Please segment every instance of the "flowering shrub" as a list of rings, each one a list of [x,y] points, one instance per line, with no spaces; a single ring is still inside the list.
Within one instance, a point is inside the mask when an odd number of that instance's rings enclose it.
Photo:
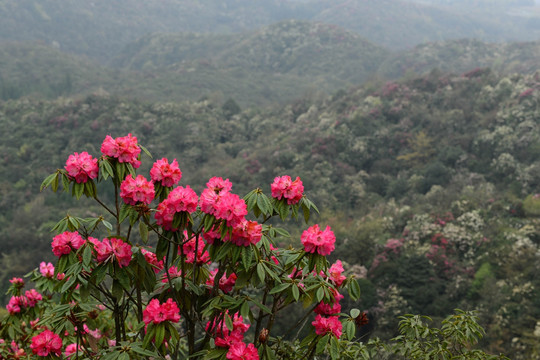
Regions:
[[[339,357],[339,341],[354,340],[355,317],[340,313],[344,289],[354,301],[359,297],[359,286],[352,276],[346,277],[340,260],[330,266],[325,257],[334,250],[336,239],[330,227],[311,226],[300,236],[304,249],[277,248],[278,239],[291,236],[271,218],[298,219],[300,212],[307,224],[316,207],[306,196],[300,179],[293,180],[288,176],[277,177],[271,187],[271,198],[258,187],[243,198],[233,192],[233,184],[227,179],[212,177],[199,195],[188,185],[177,186],[182,175],[176,159],[171,163],[165,158],[156,161],[150,171],[150,181],[135,171],[141,166],[141,152],[150,153],[131,134],[119,138],[106,137],[101,147],[102,155],[96,159],[85,152],[72,154],[64,167],[45,179],[41,188],[51,187],[56,193],[60,184],[77,199],[83,195],[96,201],[103,209],[103,214],[95,218],[81,218],[69,215],[55,224],[51,247],[58,260],[56,264],[42,262],[30,275],[37,289],[24,290],[25,282],[19,278],[12,279],[10,290],[12,297],[7,307],[9,315],[0,325],[0,359],[26,356],[79,358],[124,359],[148,358],[265,359],[273,359],[287,351],[291,358],[311,357],[326,352],[334,359]],[[290,326],[287,334],[302,334],[301,327],[309,326],[308,317],[314,318],[309,335],[283,338],[275,332],[274,324],[279,313],[286,312],[294,303],[303,303],[305,310],[302,320]],[[96,183],[102,183],[99,188],[112,187],[113,199],[99,195]]]

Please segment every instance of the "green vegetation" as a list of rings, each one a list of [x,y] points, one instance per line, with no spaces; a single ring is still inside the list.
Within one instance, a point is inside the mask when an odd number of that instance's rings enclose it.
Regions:
[[[240,195],[259,183],[270,184],[275,176],[286,174],[303,178],[310,197],[329,210],[320,219],[331,224],[339,239],[334,255],[353,267],[366,293],[355,306],[373,314],[373,335],[389,338],[396,334],[396,316],[409,312],[429,315],[438,323],[455,308],[478,309],[479,322],[487,329],[480,346],[492,353],[504,352],[514,359],[529,359],[538,349],[536,324],[540,315],[538,267],[539,226],[532,195],[537,194],[540,165],[537,152],[540,137],[536,120],[539,100],[537,75],[498,76],[486,68],[464,77],[433,73],[424,76],[385,84],[374,83],[327,97],[308,96],[281,108],[255,109],[235,106],[231,101],[204,100],[180,103],[144,103],[101,94],[78,99],[59,98],[53,101],[24,99],[4,101],[0,106],[0,121],[5,134],[11,134],[1,143],[0,182],[0,227],[6,236],[2,239],[2,279],[23,274],[49,254],[52,220],[65,215],[66,197],[54,198],[37,192],[43,177],[54,171],[52,164],[63,165],[73,147],[99,156],[98,144],[108,133],[117,137],[132,131],[143,143],[154,144],[150,151],[158,157],[175,155],[190,184],[199,192],[211,174],[231,179]],[[89,206],[68,211],[77,216],[95,216],[96,209]],[[420,151],[424,156],[409,156]]]

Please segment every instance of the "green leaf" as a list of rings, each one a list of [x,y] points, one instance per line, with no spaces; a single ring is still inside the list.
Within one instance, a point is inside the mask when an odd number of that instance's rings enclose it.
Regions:
[[[339,358],[339,345],[336,337],[334,336],[332,336],[330,342],[330,353],[332,360],[340,359]]]
[[[347,337],[347,339],[352,341],[354,339],[356,328],[354,322],[350,321],[346,321],[344,324],[344,331]]]
[[[293,298],[294,298],[296,302],[297,301],[299,300],[299,295],[300,297],[298,286],[295,284],[292,288],[292,292]]]
[[[249,305],[247,301],[245,301],[242,305],[240,311],[241,316],[245,319],[247,319],[250,311]]]
[[[51,189],[55,192],[57,192],[59,184],[59,174],[57,173],[53,180],[51,184]]]
[[[103,225],[108,229],[110,230],[108,231],[112,231],[113,229],[113,227],[111,223],[105,220],[102,220]]]
[[[63,190],[64,192],[69,190],[69,187],[70,181],[68,177],[65,173],[62,173],[62,180]]]
[[[130,360],[130,357],[128,353],[126,352],[121,352],[117,359],[120,360]]]
[[[279,284],[272,289],[269,293],[270,294],[280,293],[281,292],[286,289],[290,286],[291,286],[291,283],[281,283],[283,284]]]
[[[356,279],[351,279],[351,280],[348,285],[348,290],[350,297],[351,295],[352,300],[357,301],[360,297],[361,294],[360,287]]]
[[[269,314],[271,314],[272,313],[271,309],[259,302],[253,299],[250,300],[259,308],[265,312]]]
[[[325,349],[330,337],[329,333],[328,335],[324,335],[317,343],[316,348],[316,354],[322,353]]]
[[[250,245],[250,247],[242,247],[242,251],[241,255],[242,259],[242,263],[246,271],[249,271],[253,255],[253,252]]]
[[[62,287],[61,289],[61,293],[65,293],[75,282],[77,279],[77,277],[75,276],[71,276],[67,281]]]
[[[52,183],[54,179],[57,175],[57,173],[53,173],[45,178],[40,187],[40,192]]]
[[[144,244],[146,244],[148,243],[148,239],[149,233],[147,225],[142,221],[140,221],[139,224],[139,232],[142,240]]]
[[[163,341],[165,337],[165,328],[163,323],[161,323],[156,326],[155,345],[159,348],[163,342]]]
[[[152,158],[152,156],[150,152],[146,149],[147,148],[139,144],[138,145],[145,154],[151,158]]]
[[[112,178],[114,178],[114,172],[112,167],[108,159],[103,159],[102,162],[104,169],[105,167],[104,177],[104,179],[107,179],[107,175],[106,177],[105,174],[107,174]]]
[[[77,200],[79,200],[82,195],[84,191],[84,183],[79,184],[79,183],[74,182],[72,186],[72,195],[76,197]]]
[[[265,273],[264,268],[262,263],[258,263],[257,266],[256,271],[257,269],[257,274],[261,282],[264,282],[265,278]]]
[[[354,308],[350,310],[350,316],[353,318],[357,318],[360,314],[360,310],[359,310],[355,308]]]
[[[89,266],[91,262],[92,258],[92,250],[90,246],[86,246],[83,252],[83,263],[85,266]]]
[[[320,287],[319,287],[316,293],[316,298],[317,302],[319,302],[323,299],[324,295],[324,290],[322,286]]]
[[[225,320],[225,324],[228,330],[229,329],[231,332],[233,329],[233,322],[230,316],[231,315],[225,314],[224,316]]]
[[[207,360],[216,359],[221,357],[226,354],[228,350],[226,349],[212,349],[214,350],[210,350],[204,357],[205,360]]]

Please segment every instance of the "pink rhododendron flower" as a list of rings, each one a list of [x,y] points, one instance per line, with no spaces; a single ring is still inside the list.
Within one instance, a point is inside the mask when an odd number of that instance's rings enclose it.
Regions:
[[[212,230],[210,231],[204,231],[202,234],[204,240],[209,244],[213,244],[216,239],[220,239],[221,237],[220,232],[217,230]]]
[[[207,184],[207,188],[201,193],[200,202],[201,211],[214,216],[218,219],[222,219],[227,221],[227,226],[232,227],[236,226],[244,220],[247,213],[247,206],[244,200],[242,200],[238,195],[228,192],[232,187],[232,185],[228,179],[217,178],[213,177]]]
[[[225,192],[229,192],[232,188],[232,183],[227,179],[224,180],[220,177],[213,177],[207,182],[206,186],[213,191],[218,195]]]
[[[223,241],[229,241],[239,246],[247,246],[258,243],[262,237],[262,225],[254,221],[248,221],[244,219],[235,227],[234,226],[231,236],[225,236]]]
[[[9,282],[14,285],[13,286],[17,288],[21,288],[24,287],[25,283],[23,279],[21,278],[15,277],[11,279],[10,278]]]
[[[346,277],[341,274],[344,270],[341,260],[337,260],[329,269],[328,271],[329,275],[329,279],[333,281],[337,287],[341,286]]]
[[[66,169],[70,178],[74,178],[77,183],[86,183],[90,179],[94,179],[97,177],[99,169],[98,164],[98,160],[90,155],[86,152],[83,152],[79,154],[76,152],[69,156],[65,166],[65,170]]]
[[[27,306],[30,307],[34,307],[37,303],[37,302],[42,300],[43,299],[41,294],[36,290],[34,289],[32,289],[25,292],[25,296],[27,300]]]
[[[279,200],[283,198],[287,199],[287,203],[290,205],[293,204],[297,204],[301,199],[303,195],[304,188],[302,182],[298,176],[295,181],[291,180],[290,176],[286,175],[280,177],[276,177],[271,185],[272,198],[273,197]]]
[[[155,193],[153,184],[151,181],[147,181],[142,175],[139,175],[134,179],[130,173],[124,180],[121,184],[120,189],[120,196],[126,204],[135,205],[139,202],[146,204],[150,204],[154,198]]]
[[[333,315],[337,314],[341,312],[341,306],[339,303],[340,300],[344,298],[344,296],[338,292],[336,290],[334,293],[334,300],[332,303],[328,304],[324,302],[320,302],[318,306],[314,309],[315,314],[328,315]]]
[[[8,311],[10,315],[13,315],[21,312],[21,307],[24,307],[27,301],[25,297],[23,296],[12,296],[6,306],[6,310]]]
[[[54,268],[53,264],[49,262],[48,263],[42,262],[40,264],[40,272],[43,277],[49,278],[53,278],[55,269]]]
[[[19,348],[19,345],[14,341],[12,341],[10,345],[10,349],[13,357],[15,359],[21,359],[26,356],[25,350],[21,348]],[[3,341],[3,339],[1,343],[5,342]]]
[[[236,273],[231,273],[228,278],[225,273],[223,275],[219,281],[219,288],[225,293],[229,293],[234,287],[237,277]],[[212,271],[211,270],[209,279],[206,281],[206,285],[213,289],[215,278],[218,272],[218,269],[216,269]]]
[[[120,267],[124,267],[128,266],[131,260],[132,254],[131,245],[122,241],[121,239],[113,238],[106,238],[101,242],[97,241],[97,239],[92,239],[91,243],[92,242],[97,253],[97,261],[100,262],[112,261],[116,259]]]
[[[72,250],[76,250],[80,248],[85,242],[78,232],[73,232],[65,231],[65,232],[54,237],[51,244],[53,253],[58,257],[61,257],[62,255],[69,254]]]
[[[342,333],[342,325],[337,316],[323,317],[321,315],[317,315],[315,319],[312,324],[315,328],[316,334],[323,336],[327,334],[327,333],[331,333],[339,339]]]
[[[301,237],[301,241],[304,246],[306,252],[313,253],[317,253],[321,255],[329,255],[335,248],[335,236],[331,229],[328,225],[324,231],[320,231],[319,225],[316,224],[304,231]]]
[[[169,277],[172,279],[180,277],[182,273],[182,271],[177,268],[177,267],[173,265],[168,269]],[[168,281],[167,274],[163,274],[162,281],[162,283],[167,283]]]
[[[171,191],[166,199],[158,205],[158,207],[155,216],[157,224],[162,226],[165,229],[169,231],[176,231],[177,229],[173,227],[174,217],[176,213],[184,212],[193,213],[197,208],[198,200],[197,193],[187,185],[186,188],[180,186]]]
[[[217,201],[214,205],[214,211],[213,215],[218,219],[222,219],[227,221],[227,226],[234,227],[241,223],[244,219],[247,214],[247,206],[244,200],[237,195],[232,193],[227,192],[220,195]]]
[[[210,262],[210,256],[207,250],[203,252],[205,245],[206,245],[201,237],[197,237],[198,241],[197,241],[195,236],[183,244],[183,253],[186,258],[186,263],[195,263],[195,249],[197,243],[197,253],[196,260],[197,264],[201,265]],[[186,235],[187,238],[187,232]]]
[[[59,356],[61,355],[62,341],[58,335],[47,329],[32,338],[30,347],[35,355],[42,356],[54,355]]]
[[[171,187],[177,184],[180,180],[182,176],[182,173],[175,158],[170,165],[167,158],[162,158],[161,160],[157,160],[150,171],[150,175],[152,180],[157,183],[158,182],[165,187]]]
[[[236,312],[232,318],[233,322],[233,329],[229,330],[223,321],[223,317],[219,317],[222,319],[216,322],[216,320],[207,322],[205,329],[215,335],[215,342],[216,346],[221,347],[229,347],[235,343],[243,341],[244,335],[247,331],[249,329],[250,325],[243,322],[243,317]]]
[[[157,258],[156,254],[150,251],[143,248],[140,249],[142,255],[144,256],[146,261],[150,264],[151,264],[155,273],[157,273],[163,270],[164,265],[163,264],[163,260],[158,261]]]
[[[69,359],[70,359],[72,355],[79,351],[82,351],[82,348],[80,344],[79,344],[78,348],[76,343],[72,343],[72,344],[67,345],[64,352],[64,356]]]
[[[170,297],[165,303],[161,304],[158,299],[152,299],[147,306],[143,311],[143,320],[146,325],[150,323],[158,324],[165,321],[170,321],[175,323],[179,321],[180,319],[179,309],[176,303]]]
[[[256,347],[251,343],[248,345],[242,342],[237,342],[230,347],[227,353],[226,358],[230,360],[258,360],[259,358],[258,352]]]
[[[105,155],[117,159],[121,163],[130,163],[134,168],[138,168],[141,163],[138,159],[138,154],[139,156],[141,150],[137,143],[137,137],[132,136],[130,132],[127,136],[114,139],[111,136],[107,135],[104,141],[101,146],[101,152]]]

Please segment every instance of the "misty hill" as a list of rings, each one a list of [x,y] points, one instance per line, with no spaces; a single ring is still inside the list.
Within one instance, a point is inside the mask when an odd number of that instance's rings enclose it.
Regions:
[[[143,1],[139,0],[93,1],[74,0],[60,3],[55,0],[0,0],[0,39],[20,41],[27,40],[41,40],[48,44],[55,43],[65,50],[90,56],[103,61],[109,59],[128,43],[151,32],[214,32],[218,33],[243,31],[291,17],[301,17],[305,10],[300,13],[296,10],[300,5],[276,0],[255,1],[243,0],[231,0],[215,2],[180,0]]]
[[[383,46],[404,49],[424,42],[471,37],[489,41],[520,40],[524,41],[537,39],[540,33],[539,21],[540,15],[529,8],[516,7],[511,11],[506,7],[495,7],[489,6],[458,11],[454,7],[397,0],[310,0],[304,1],[272,0],[259,1],[241,0],[213,1],[172,0],[152,1],[133,0],[101,1],[88,1],[76,0],[60,3],[54,0],[0,0],[0,40],[9,41],[39,40],[49,45],[54,44],[63,50],[88,56],[106,62],[116,55],[128,44],[150,33],[209,32],[222,34],[249,31],[287,19],[311,20],[337,25],[356,32],[373,43]]]
[[[465,73],[480,67],[488,67],[498,72],[507,74],[512,73],[532,73],[540,69],[540,42],[490,43],[467,39],[429,43],[418,45],[413,49],[392,54],[379,68],[379,75],[385,78],[396,79],[408,74],[422,74],[437,69],[444,72]]]
[[[323,90],[335,90],[340,87],[362,82],[372,76],[381,62],[389,54],[387,50],[372,44],[353,32],[346,31],[336,26],[304,21],[288,20],[264,28],[254,33],[244,33],[236,35],[183,34],[175,35],[157,35],[147,36],[128,46],[113,62],[118,66],[138,70],[155,70],[168,67],[190,69],[198,69],[202,65],[239,72],[247,75],[251,73],[258,74],[290,75],[298,77],[297,82],[323,84]]]

